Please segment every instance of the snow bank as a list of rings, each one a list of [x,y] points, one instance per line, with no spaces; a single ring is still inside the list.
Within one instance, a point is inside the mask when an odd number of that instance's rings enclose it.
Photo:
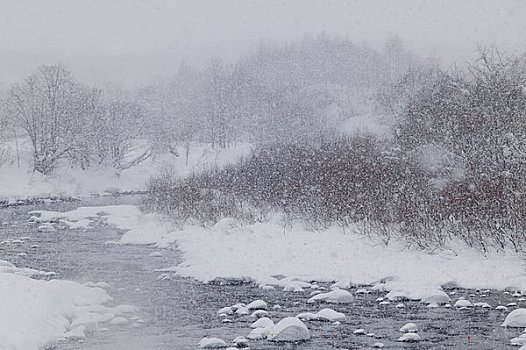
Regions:
[[[92,287],[69,281],[55,280],[48,281],[35,280],[23,275],[14,273],[0,272],[0,330],[0,349],[7,350],[37,350],[55,344],[58,339],[81,339],[85,336],[85,332],[96,330],[98,325],[97,321],[110,321],[116,314],[132,310],[124,308],[111,308],[102,306],[111,299],[104,289]]]
[[[175,242],[183,254],[184,261],[180,265],[165,269],[186,277],[193,277],[205,283],[216,278],[252,279],[262,285],[276,285],[300,291],[311,285],[301,281],[343,281],[369,285],[384,279],[390,280],[381,287],[388,291],[396,291],[410,299],[419,299],[443,303],[448,299],[440,290],[440,286],[447,283],[454,283],[465,288],[488,288],[503,289],[509,287],[526,292],[526,271],[524,267],[524,259],[521,255],[508,252],[504,254],[494,253],[484,257],[478,251],[465,247],[457,252],[443,251],[433,254],[409,249],[401,242],[393,242],[387,247],[380,242],[357,233],[348,232],[344,234],[337,227],[321,231],[306,231],[302,226],[288,227],[284,230],[283,225],[272,222],[244,226],[237,224],[235,220],[223,220],[220,229],[209,230],[199,227],[188,227],[183,230],[170,232],[170,227],[157,216],[141,214],[135,206],[112,206],[108,207],[82,208],[69,213],[40,212],[40,221],[59,218],[72,221],[88,217],[92,213],[103,212],[108,223],[129,231],[122,237],[121,242],[131,244],[155,244],[161,247],[169,246]],[[279,280],[271,276],[282,275],[288,277]]]
[[[66,222],[69,227],[80,228],[88,226],[95,221],[100,221],[117,228],[127,231],[121,239],[121,244],[139,244],[143,245],[156,244],[163,241],[165,237],[169,236],[169,225],[162,222],[161,218],[157,215],[153,214],[143,214],[136,206],[130,205],[117,205],[113,206],[93,207],[80,207],[72,211],[67,212],[45,211],[37,210],[29,212],[31,216],[30,221],[41,223],[46,223],[57,222],[62,223]]]
[[[65,162],[59,165],[52,175],[44,176],[37,173],[33,173],[28,165],[31,161],[29,147],[26,143],[21,148],[21,160],[20,169],[15,163],[6,165],[0,169],[0,200],[14,201],[19,199],[42,198],[61,196],[78,196],[103,195],[118,192],[142,191],[150,176],[167,167],[173,169],[176,176],[186,176],[194,172],[198,172],[213,166],[233,163],[241,157],[250,154],[250,144],[241,144],[228,149],[212,149],[207,147],[195,146],[190,150],[188,164],[186,164],[183,148],[179,150],[180,156],[166,154],[151,158],[131,168],[120,171],[117,176],[115,169],[103,167],[83,170],[76,168]]]
[[[338,281],[351,279],[356,284],[371,284],[392,275],[395,280],[385,285],[386,290],[411,290],[410,299],[440,298],[440,285],[451,282],[467,288],[489,288],[502,289],[511,286],[526,292],[526,275],[523,256],[511,253],[502,254],[495,253],[485,257],[475,250],[466,247],[456,254],[450,251],[431,254],[422,251],[407,249],[403,243],[392,242],[388,247],[374,240],[355,233],[344,234],[336,228],[317,232],[307,231],[299,227],[283,229],[280,225],[259,223],[222,233],[193,227],[171,233],[170,238],[177,242],[178,248],[183,252],[184,262],[172,270],[182,276],[193,277],[206,282],[218,277],[233,278],[251,278],[262,284],[268,284],[276,274],[307,281]]]

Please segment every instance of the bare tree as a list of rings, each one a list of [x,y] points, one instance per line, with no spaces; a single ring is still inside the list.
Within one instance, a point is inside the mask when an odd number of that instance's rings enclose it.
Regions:
[[[76,83],[69,72],[61,64],[51,66],[41,66],[38,71],[28,76],[23,83],[11,86],[7,98],[7,113],[16,126],[24,130],[30,140],[33,154],[33,170],[45,174],[52,171],[58,161],[74,149],[76,145],[77,133],[83,122],[83,118],[87,112],[86,97],[91,91]]]

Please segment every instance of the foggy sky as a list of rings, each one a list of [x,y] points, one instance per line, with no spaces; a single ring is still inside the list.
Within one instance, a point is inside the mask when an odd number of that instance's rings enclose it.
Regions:
[[[215,1],[183,0],[0,0],[0,87],[21,79],[41,65],[60,62],[67,65],[81,81],[100,84],[111,81],[128,86],[147,82],[155,77],[175,72],[183,59],[187,63],[201,65],[213,56],[233,60],[254,48],[261,40],[279,42],[300,38],[306,34],[316,35],[322,32],[348,38],[359,44],[364,42],[375,48],[381,48],[387,37],[398,33],[408,48],[422,55],[436,55],[445,63],[470,60],[477,45],[493,43],[508,51],[519,53],[526,51],[526,1],[514,0],[487,1],[481,0],[468,1],[378,0],[350,1],[322,0],[313,1],[301,0]]]

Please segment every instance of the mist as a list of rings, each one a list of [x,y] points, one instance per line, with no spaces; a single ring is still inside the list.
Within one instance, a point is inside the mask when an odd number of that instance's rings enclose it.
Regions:
[[[253,50],[262,42],[281,44],[322,33],[343,38],[378,49],[382,47],[387,38],[398,34],[407,48],[422,56],[433,56],[445,64],[474,60],[476,46],[494,44],[501,49],[513,53],[522,53],[526,40],[522,34],[526,31],[526,3],[518,0],[494,1],[421,1],[415,0],[393,1],[340,1],[336,0],[300,1],[174,1],[165,0],[151,1],[83,1],[71,0],[29,1],[5,0],[0,3],[0,49],[0,85],[5,86],[26,76],[41,64],[64,63],[80,80],[93,84],[111,82],[127,86],[136,86],[161,76],[175,73],[182,61],[199,67],[215,57],[233,61]]]

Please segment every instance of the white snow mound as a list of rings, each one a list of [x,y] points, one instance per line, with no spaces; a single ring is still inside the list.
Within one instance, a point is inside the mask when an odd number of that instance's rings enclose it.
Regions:
[[[304,323],[296,317],[286,317],[277,323],[271,330],[268,336],[268,340],[272,341],[281,342],[290,342],[307,340],[311,338],[310,332]]]
[[[256,310],[263,309],[261,310],[267,309],[267,304],[265,301],[261,300],[256,300],[245,306],[250,310]]]
[[[421,340],[420,336],[418,334],[414,333],[405,333],[404,335],[397,339],[397,341],[402,342],[417,342]]]
[[[250,328],[269,328],[274,326],[274,322],[269,318],[267,317],[263,317],[254,322],[250,325]]]
[[[329,303],[349,303],[353,302],[354,298],[352,294],[345,290],[340,289],[336,289],[326,293],[317,294],[311,298],[306,302],[311,303],[323,301]]]
[[[409,332],[413,332],[413,333],[418,331],[418,326],[414,323],[408,323],[399,329],[399,332],[403,332],[405,333]]]
[[[199,341],[198,346],[201,348],[209,348],[207,349],[216,348],[226,348],[227,346],[226,342],[223,340],[219,338],[212,337],[212,338],[205,337]]]
[[[502,324],[503,327],[526,327],[526,309],[522,308],[514,310],[506,317],[506,318]]]

